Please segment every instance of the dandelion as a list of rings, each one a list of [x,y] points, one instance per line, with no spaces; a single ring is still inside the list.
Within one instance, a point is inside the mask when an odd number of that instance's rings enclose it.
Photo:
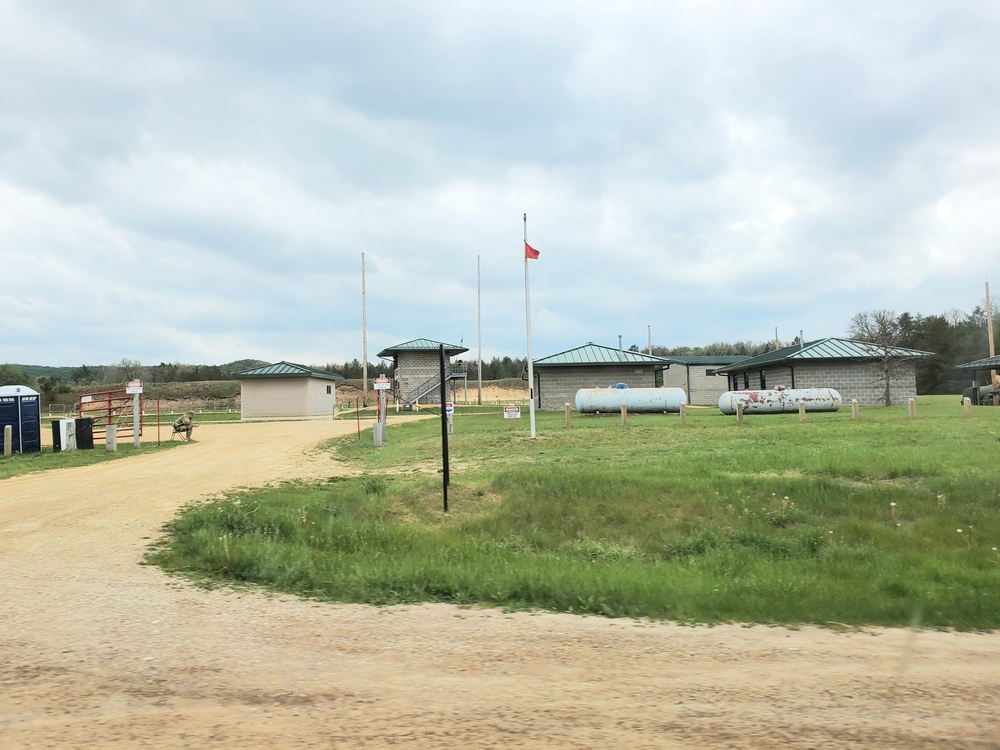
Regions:
[[[963,533],[963,529],[962,528],[958,528],[956,532],[960,534]]]

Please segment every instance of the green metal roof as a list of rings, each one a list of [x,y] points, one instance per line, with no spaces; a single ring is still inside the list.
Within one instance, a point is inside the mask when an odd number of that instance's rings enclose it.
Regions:
[[[1000,356],[994,356],[962,364],[956,366],[957,369],[971,370],[1000,369]]]
[[[237,379],[260,378],[314,377],[320,379],[339,381],[345,380],[342,376],[332,373],[293,363],[283,361],[276,363],[262,366],[234,373],[233,377]]]
[[[632,364],[649,365],[669,365],[672,360],[646,354],[604,346],[592,343],[556,354],[533,360],[533,366],[568,366],[591,365]]]
[[[377,354],[378,357],[385,357],[390,356],[396,353],[410,351],[439,351],[441,345],[443,344],[445,348],[445,355],[452,356],[469,351],[469,349],[461,346],[421,338],[405,342],[392,347],[388,347]]]
[[[736,362],[728,366],[717,368],[717,372],[744,371],[788,362],[793,364],[798,362],[841,360],[865,360],[880,359],[883,355],[883,347],[873,343],[837,338],[827,338],[811,342],[806,342],[803,346],[794,345]],[[890,346],[889,353],[891,357],[906,358],[934,356],[932,352]]]

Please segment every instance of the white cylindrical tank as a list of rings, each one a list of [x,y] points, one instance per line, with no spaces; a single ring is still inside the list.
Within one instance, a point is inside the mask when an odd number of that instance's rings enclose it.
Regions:
[[[808,388],[804,389],[785,389],[746,391],[730,391],[723,393],[719,400],[718,405],[722,413],[728,415],[737,414],[737,404],[742,404],[744,413],[774,413],[797,412],[800,403],[804,403],[806,412],[835,412],[842,406],[842,398],[836,390],[828,388]]]
[[[627,406],[629,413],[652,413],[679,412],[681,406],[687,404],[687,396],[682,388],[594,388],[577,390],[575,400],[576,410],[582,413],[613,412],[618,414],[622,405]]]

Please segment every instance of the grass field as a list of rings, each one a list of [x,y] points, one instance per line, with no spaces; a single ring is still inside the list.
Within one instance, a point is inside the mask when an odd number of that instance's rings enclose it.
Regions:
[[[166,569],[220,580],[247,581],[320,599],[380,603],[442,601],[698,622],[815,623],[834,626],[903,625],[917,621],[926,626],[992,630],[1000,626],[1000,408],[978,407],[966,418],[956,397],[921,397],[914,420],[903,407],[863,409],[856,423],[847,409],[835,414],[812,414],[800,425],[797,415],[749,415],[743,425],[712,410],[693,412],[683,427],[676,415],[632,415],[624,429],[617,416],[575,418],[567,431],[562,414],[539,413],[537,440],[527,438],[527,419],[503,420],[500,411],[472,414],[459,410],[451,443],[450,513],[443,514],[439,420],[394,427],[383,449],[373,449],[369,432],[331,444],[337,458],[362,471],[364,476],[248,492],[190,509],[170,525],[166,539],[148,558]]]

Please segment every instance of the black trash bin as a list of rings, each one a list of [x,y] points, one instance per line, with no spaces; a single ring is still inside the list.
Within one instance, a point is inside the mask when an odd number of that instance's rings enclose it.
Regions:
[[[78,449],[94,449],[93,428],[93,418],[78,418],[75,420],[76,438],[76,444]]]
[[[60,452],[63,447],[61,441],[60,420],[52,420],[51,422],[52,438],[53,452]]]

